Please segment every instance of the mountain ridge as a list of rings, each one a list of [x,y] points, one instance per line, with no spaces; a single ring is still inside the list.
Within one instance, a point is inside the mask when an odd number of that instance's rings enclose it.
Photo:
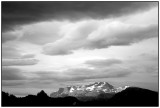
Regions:
[[[19,98],[11,94],[6,93],[2,91],[2,106],[158,106],[158,92],[153,91],[146,89],[135,87],[129,87],[124,90],[120,92],[118,92],[113,95],[112,95],[109,93],[101,94],[97,96],[99,97],[94,98],[94,99],[90,97],[81,97],[82,100],[78,100],[80,99],[75,97],[70,96],[60,97],[49,97],[43,90],[38,93],[36,94],[38,95],[29,95],[25,97],[21,98]],[[86,101],[81,101],[84,100]]]
[[[84,85],[68,86],[63,88],[59,88],[59,90],[50,94],[50,97],[63,97],[67,96],[80,97],[96,97],[101,94],[105,94],[107,93],[114,94],[126,89],[126,88],[130,87],[128,86],[120,87],[116,88],[107,82],[95,82],[95,83]]]

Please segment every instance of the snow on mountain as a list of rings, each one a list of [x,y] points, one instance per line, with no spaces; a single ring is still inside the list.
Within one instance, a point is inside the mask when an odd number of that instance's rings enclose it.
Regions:
[[[88,87],[86,87],[86,90],[93,91],[95,87],[95,85]]]
[[[74,88],[70,88],[70,91],[68,92],[73,92],[74,90]]]
[[[77,97],[82,96],[97,96],[101,93],[117,93],[122,91],[129,87],[129,86],[120,87],[116,88],[109,84],[110,83],[104,82],[95,82],[95,83],[87,85],[83,85],[79,86],[81,85],[73,86],[69,86],[65,88],[61,88],[56,92],[51,93],[51,95],[49,96],[53,97],[57,97],[70,96],[75,96],[75,97],[79,96]]]
[[[124,90],[130,86],[123,86],[125,87],[120,87],[116,88],[115,93],[120,92]]]

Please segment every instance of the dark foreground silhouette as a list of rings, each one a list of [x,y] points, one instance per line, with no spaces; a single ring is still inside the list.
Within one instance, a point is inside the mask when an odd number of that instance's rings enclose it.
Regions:
[[[87,99],[87,101],[81,101],[79,100],[75,97],[69,97],[71,96],[60,98],[52,98],[47,95],[43,90],[36,95],[29,95],[25,97],[20,98],[16,97],[13,95],[9,95],[8,93],[2,92],[2,106],[158,106],[158,93],[156,92],[145,89],[134,87],[130,87],[125,90],[116,94],[115,94],[109,98],[106,98],[108,94],[104,94],[97,97],[86,97],[91,99]],[[83,97],[84,99],[86,98],[84,97]]]

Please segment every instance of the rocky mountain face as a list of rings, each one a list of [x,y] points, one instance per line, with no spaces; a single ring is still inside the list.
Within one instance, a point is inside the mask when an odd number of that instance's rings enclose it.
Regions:
[[[71,86],[70,86],[63,88],[58,88],[60,89],[56,92],[51,93],[50,96],[51,97],[64,97],[68,96],[79,97],[98,97],[99,95],[114,94],[124,90],[127,88],[128,88],[128,86],[120,87],[116,88],[109,84],[110,83],[104,82],[95,82],[95,83],[87,85]]]

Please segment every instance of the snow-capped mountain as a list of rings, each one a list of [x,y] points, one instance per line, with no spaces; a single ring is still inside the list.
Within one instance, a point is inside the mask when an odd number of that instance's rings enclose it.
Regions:
[[[122,91],[129,87],[129,86],[120,87],[116,88],[109,84],[110,83],[104,82],[95,82],[95,83],[87,85],[80,85],[74,86],[70,86],[63,88],[58,88],[60,89],[56,92],[51,93],[51,95],[49,96],[54,97],[63,97],[68,96],[81,97],[85,96],[92,97],[99,96],[97,95],[104,94],[108,94],[106,93],[114,94],[118,92]]]

